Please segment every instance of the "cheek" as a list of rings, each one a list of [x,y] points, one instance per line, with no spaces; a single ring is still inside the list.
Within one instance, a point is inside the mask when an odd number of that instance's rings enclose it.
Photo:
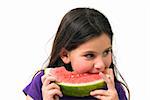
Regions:
[[[105,60],[105,64],[108,68],[111,64],[112,62],[112,55],[110,55],[103,60]]]
[[[84,60],[79,59],[77,60],[76,61],[71,63],[73,70],[78,73],[83,73],[88,72],[91,68],[92,65],[86,61]]]

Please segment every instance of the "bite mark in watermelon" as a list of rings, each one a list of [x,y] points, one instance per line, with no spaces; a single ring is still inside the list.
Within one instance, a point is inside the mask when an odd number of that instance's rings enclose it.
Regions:
[[[106,85],[106,84],[102,78],[97,72],[97,74],[93,74],[87,73],[79,74],[75,72],[72,72],[68,71],[63,67],[59,67],[57,68],[46,68],[45,70],[45,74],[49,73],[53,76],[56,77],[57,81],[56,84],[58,84],[61,88],[61,90],[64,95],[71,96],[80,97],[89,96],[91,91],[95,90],[96,89],[100,89],[105,87]]]

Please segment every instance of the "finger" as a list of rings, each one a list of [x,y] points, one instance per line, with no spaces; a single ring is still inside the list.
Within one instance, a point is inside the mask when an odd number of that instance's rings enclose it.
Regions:
[[[102,76],[107,85],[108,89],[114,89],[115,88],[114,83],[110,75],[106,74],[105,76],[102,72],[98,73]]]
[[[41,80],[43,84],[45,80],[49,75],[46,74],[42,76],[41,79]]]
[[[52,89],[56,89],[60,90],[60,88],[57,84],[53,83],[52,83],[48,85],[47,88],[48,90]]]
[[[53,70],[53,68],[45,68],[44,71],[45,74],[47,74],[51,75],[51,70]]]
[[[93,90],[95,91],[91,91],[90,94],[92,96],[101,95],[105,96],[109,95],[108,91],[106,90]]]
[[[99,95],[95,95],[97,96],[93,96],[99,100],[101,100],[101,96]]]
[[[108,83],[108,88],[112,86],[111,85],[112,83],[113,90],[115,87],[114,76],[113,69],[111,67],[108,71],[109,78],[108,76],[108,78],[110,81],[111,84],[109,84]],[[109,87],[109,85],[110,85],[110,86]]]
[[[48,94],[54,97],[56,95],[60,96],[61,98],[63,96],[62,92],[60,90],[56,89],[51,89],[53,90],[50,90]]]
[[[48,76],[43,83],[43,86],[46,86],[50,84],[50,82],[55,81],[56,81],[56,78],[51,76]]]
[[[108,97],[104,96],[97,95],[93,97],[97,98],[99,100],[108,100]]]
[[[106,71],[108,71],[107,74],[111,76],[110,77],[113,81],[114,83],[114,75],[113,70],[114,69],[110,68]]]

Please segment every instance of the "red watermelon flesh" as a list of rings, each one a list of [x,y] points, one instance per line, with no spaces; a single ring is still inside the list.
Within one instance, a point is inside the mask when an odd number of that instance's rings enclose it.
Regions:
[[[75,72],[71,72],[66,70],[65,67],[57,67],[59,68],[55,68],[50,71],[52,75],[54,75],[57,79],[58,82],[68,83],[75,84],[85,83],[92,82],[99,80],[102,80],[102,78],[98,73],[96,74],[87,73],[79,74]]]

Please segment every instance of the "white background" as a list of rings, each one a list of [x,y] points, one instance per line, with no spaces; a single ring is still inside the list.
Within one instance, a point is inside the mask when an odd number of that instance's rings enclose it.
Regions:
[[[148,93],[150,89],[150,64],[148,61],[150,58],[150,39],[150,29],[149,31],[150,23],[150,8],[146,0],[83,0],[57,0],[53,1],[47,0],[1,0],[0,3],[0,98],[3,98],[5,100],[25,100],[25,96],[22,91],[22,90],[30,81],[35,71],[37,71],[42,65],[48,56],[50,49],[51,45],[51,41],[48,41],[55,33],[58,27],[60,21],[64,14],[73,8],[78,7],[90,7],[95,8],[99,10],[107,16],[112,26],[113,31],[115,35],[114,38],[114,47],[118,68],[126,80],[129,86],[131,94],[131,100],[150,100]]]

